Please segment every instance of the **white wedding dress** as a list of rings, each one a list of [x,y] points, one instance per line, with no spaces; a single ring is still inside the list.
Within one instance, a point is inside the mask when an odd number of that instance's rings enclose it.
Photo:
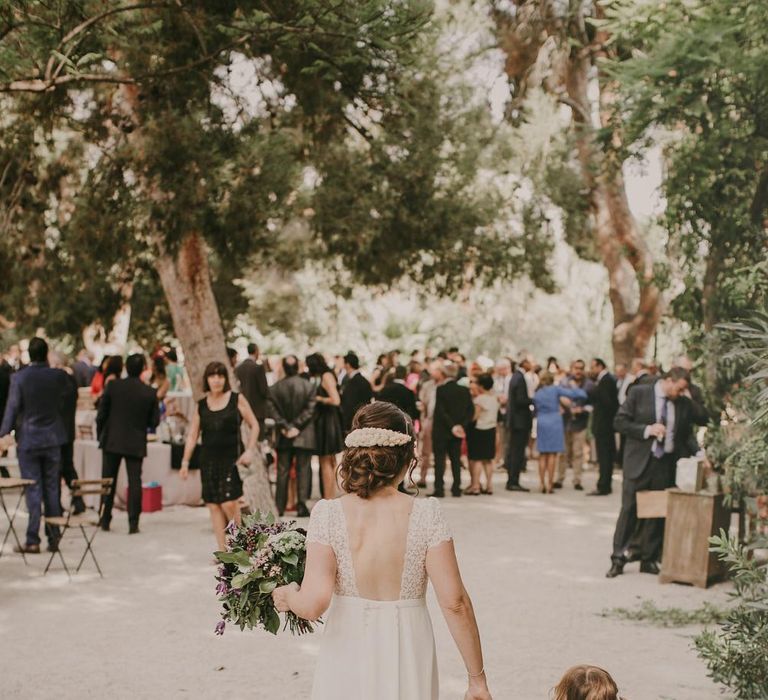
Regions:
[[[433,630],[425,599],[427,579],[425,562],[427,549],[452,538],[436,498],[414,499],[409,520],[399,599],[386,601],[364,599],[359,596],[349,543],[349,534],[341,499],[319,501],[312,511],[306,541],[332,546],[337,562],[335,593],[325,620],[321,651],[316,670],[311,699],[316,700],[438,700],[438,674]]]

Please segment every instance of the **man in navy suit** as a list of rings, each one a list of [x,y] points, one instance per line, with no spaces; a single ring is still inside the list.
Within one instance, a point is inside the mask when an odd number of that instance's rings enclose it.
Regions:
[[[60,494],[60,478],[61,446],[68,442],[63,416],[63,403],[67,390],[67,377],[63,370],[51,368],[48,364],[48,344],[41,338],[36,337],[30,341],[28,350],[31,363],[12,375],[8,400],[0,429],[0,441],[7,445],[9,433],[14,429],[21,477],[36,482],[26,489],[26,501],[29,517],[26,539],[23,551],[27,553],[40,553],[40,537],[41,503],[45,508],[45,515],[49,517],[61,515]],[[55,551],[60,534],[58,528],[48,526],[47,531],[48,551]]]
[[[509,385],[506,418],[508,433],[507,452],[505,458],[505,464],[508,474],[506,489],[512,491],[526,492],[530,490],[520,484],[520,475],[526,465],[526,450],[532,430],[533,416],[531,408],[532,402],[529,396],[525,375],[531,368],[531,359],[526,356],[521,359],[519,366],[513,373]]]

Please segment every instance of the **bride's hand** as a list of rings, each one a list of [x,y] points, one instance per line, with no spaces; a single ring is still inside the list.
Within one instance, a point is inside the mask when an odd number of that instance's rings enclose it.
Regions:
[[[476,679],[470,679],[468,689],[463,700],[492,700],[492,697],[487,686],[485,676],[482,676]]]
[[[272,596],[276,609],[280,612],[287,612],[291,609],[288,601],[290,593],[299,591],[299,586],[296,582],[284,586],[278,587],[272,592]]]

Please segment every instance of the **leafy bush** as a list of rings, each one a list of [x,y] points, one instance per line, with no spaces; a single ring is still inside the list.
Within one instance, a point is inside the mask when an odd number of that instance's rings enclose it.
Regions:
[[[728,565],[733,577],[735,589],[732,595],[738,602],[729,612],[719,631],[707,630],[697,637],[695,642],[699,655],[705,660],[711,677],[731,690],[739,700],[765,700],[768,695],[768,564],[757,560],[753,555],[756,549],[768,547],[768,539],[762,538],[747,546],[740,544],[722,529],[720,535],[710,539],[711,549]]]

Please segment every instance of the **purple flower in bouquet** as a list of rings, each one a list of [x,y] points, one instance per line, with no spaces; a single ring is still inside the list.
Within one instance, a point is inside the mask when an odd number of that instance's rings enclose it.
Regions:
[[[225,621],[221,619],[216,626],[214,631],[217,636],[222,636],[224,632],[226,625]]]
[[[306,558],[306,533],[295,528],[295,522],[275,522],[271,515],[263,516],[258,513],[244,516],[240,527],[231,521],[227,527],[227,550],[214,554],[224,566],[220,567],[217,579],[216,593],[223,607],[222,616],[223,620],[239,625],[240,629],[258,627],[276,635],[281,625],[281,617],[275,608],[272,593],[277,587],[294,583],[300,584],[303,577]],[[315,630],[312,623],[289,612],[285,616],[284,629],[288,628],[293,634],[301,634]]]

